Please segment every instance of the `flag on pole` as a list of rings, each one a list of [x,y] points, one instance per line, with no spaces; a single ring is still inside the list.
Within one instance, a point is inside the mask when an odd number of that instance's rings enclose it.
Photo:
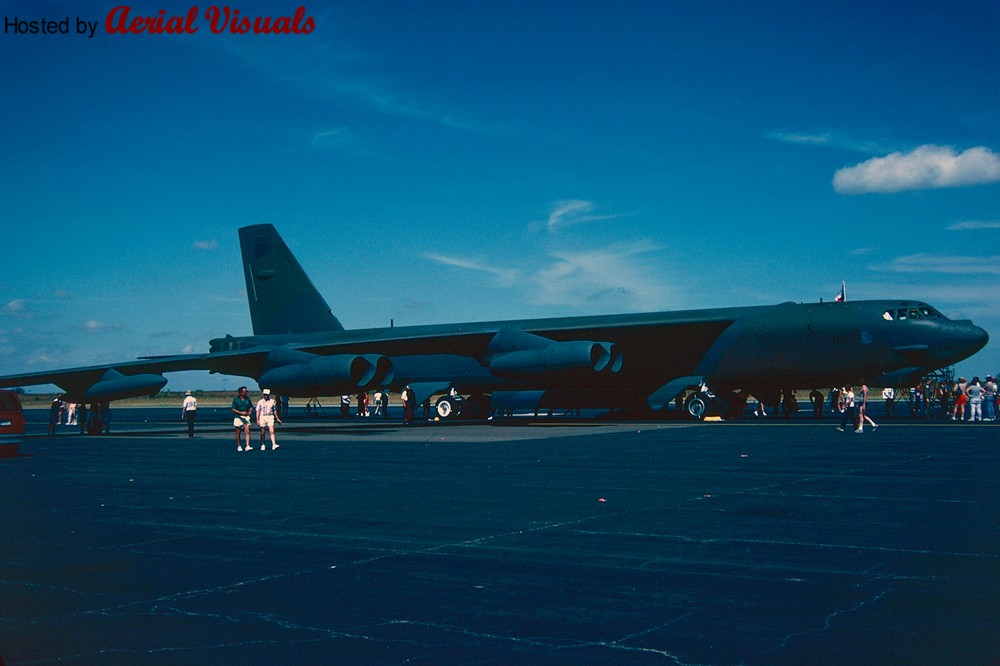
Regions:
[[[844,280],[842,282],[840,290],[835,297],[835,302],[846,302],[846,286]]]

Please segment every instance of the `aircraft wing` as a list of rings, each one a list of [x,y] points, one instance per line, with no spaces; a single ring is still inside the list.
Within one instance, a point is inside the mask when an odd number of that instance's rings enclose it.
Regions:
[[[259,369],[268,352],[266,348],[210,354],[201,354],[153,357],[125,362],[13,375],[0,376],[0,387],[16,387],[30,385],[54,384],[62,389],[67,399],[75,402],[104,401],[157,393],[168,381],[161,374],[168,372],[196,370],[248,376],[253,376]]]

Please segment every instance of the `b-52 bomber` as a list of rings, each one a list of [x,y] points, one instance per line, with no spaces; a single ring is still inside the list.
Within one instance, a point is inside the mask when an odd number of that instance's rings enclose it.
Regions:
[[[905,299],[769,305],[667,312],[483,322],[346,330],[272,225],[262,224],[238,229],[253,335],[211,339],[208,353],[144,358],[120,363],[0,377],[0,387],[51,383],[60,387],[71,402],[99,402],[157,393],[166,383],[163,373],[196,370],[248,377],[276,393],[296,397],[350,394],[382,387],[398,392],[410,385],[418,404],[435,396],[438,416],[452,417],[463,394],[465,415],[484,416],[488,408],[516,405],[622,408],[656,413],[684,393],[690,397],[684,408],[693,416],[703,416],[708,395],[750,394],[771,405],[781,390],[835,386],[865,382],[877,386],[907,386],[926,373],[969,357],[988,343],[988,333],[967,320],[950,320],[927,303]]]

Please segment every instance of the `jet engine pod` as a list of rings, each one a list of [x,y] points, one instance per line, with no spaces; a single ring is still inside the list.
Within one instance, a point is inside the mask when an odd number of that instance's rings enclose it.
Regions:
[[[513,351],[494,356],[489,363],[490,370],[495,376],[514,379],[532,378],[548,374],[560,375],[584,372],[589,374],[618,372],[622,365],[621,355],[616,345],[610,343],[587,341],[568,341],[564,342],[554,342],[542,348]]]
[[[168,383],[164,377],[158,374],[143,374],[126,376],[114,369],[108,369],[100,380],[89,387],[82,396],[84,402],[103,402],[131,397],[154,395]]]
[[[392,361],[387,357],[379,355],[364,355],[363,358],[373,365],[375,371],[372,379],[367,383],[361,386],[361,388],[377,388],[387,386],[393,381],[394,375],[394,369]]]
[[[261,388],[269,388],[279,394],[300,397],[310,397],[320,395],[337,395],[355,392],[359,390],[378,385],[392,377],[392,364],[388,358],[375,355],[343,355],[321,356],[299,352],[294,355],[295,362],[288,362],[278,365],[274,363],[289,360],[290,354],[278,354],[274,360],[269,357],[264,371],[257,380]]]

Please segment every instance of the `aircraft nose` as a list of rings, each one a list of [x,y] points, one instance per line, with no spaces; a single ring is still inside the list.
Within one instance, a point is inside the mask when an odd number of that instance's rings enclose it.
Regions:
[[[977,326],[972,326],[975,346],[975,351],[978,351],[986,346],[989,340],[989,335],[987,331]]]
[[[947,346],[954,363],[974,354],[986,346],[989,340],[989,334],[983,328],[974,325],[968,321],[953,322],[948,333],[949,340]]]

